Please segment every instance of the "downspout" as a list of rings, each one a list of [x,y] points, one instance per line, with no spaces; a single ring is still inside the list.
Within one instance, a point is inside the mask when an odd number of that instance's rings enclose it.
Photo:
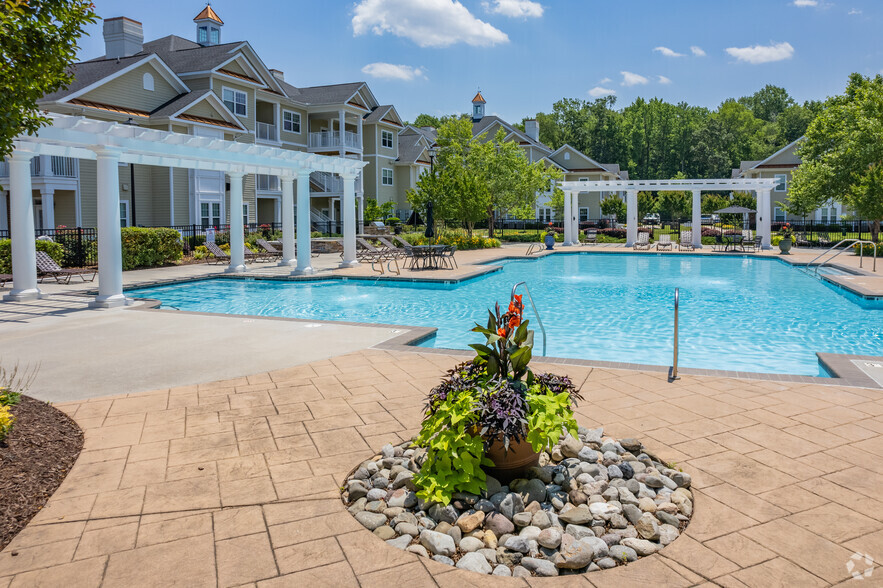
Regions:
[[[135,181],[134,164],[130,162],[129,166],[130,172],[130,196],[131,218],[131,226],[135,227],[137,226],[136,219],[136,207],[135,198],[136,194],[135,185]]]

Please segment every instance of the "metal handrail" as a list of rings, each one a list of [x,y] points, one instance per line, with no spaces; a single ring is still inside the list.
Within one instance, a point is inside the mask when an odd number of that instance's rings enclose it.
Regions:
[[[525,255],[528,256],[532,255],[535,251],[537,252],[542,251],[545,246],[544,244],[540,243],[531,243]]]
[[[543,356],[546,356],[546,344],[547,340],[546,333],[543,323],[534,302],[528,286],[524,280],[515,284],[512,289],[510,297],[510,300],[514,299],[515,294],[518,287],[523,285],[533,310],[542,333],[543,349]]]
[[[835,258],[848,249],[848,247],[860,244],[860,268],[863,268],[863,258],[864,244],[869,244],[873,246],[874,252],[873,271],[876,272],[877,246],[875,242],[859,239],[844,239],[839,242],[809,262],[805,267],[808,273],[814,262],[830,253],[845,243],[848,245],[840,250],[831,258],[824,261],[816,266],[815,273],[817,276],[821,267],[832,262]]]
[[[679,288],[675,288],[674,307],[674,335],[673,358],[673,364],[670,370],[668,378],[670,382],[676,380],[680,379],[678,375],[678,347],[679,307]]]

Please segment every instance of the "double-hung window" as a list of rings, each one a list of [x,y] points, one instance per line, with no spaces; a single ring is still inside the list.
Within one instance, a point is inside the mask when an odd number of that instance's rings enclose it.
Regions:
[[[200,205],[200,219],[202,227],[218,227],[221,223],[221,204],[218,202],[202,202]]]
[[[774,176],[777,183],[775,184],[774,191],[779,192],[783,192],[787,191],[787,174],[777,174]]]
[[[387,148],[393,148],[393,134],[391,131],[381,130],[381,143],[382,147]]]
[[[249,222],[249,207],[248,203],[243,203],[242,209],[243,219],[243,224],[244,226],[248,226]]]
[[[239,116],[247,116],[247,96],[245,92],[240,91],[227,88],[223,88],[222,95],[224,104],[230,111]]]
[[[121,227],[129,227],[129,201],[120,201],[120,221]]]
[[[383,168],[382,171],[381,184],[385,186],[393,186],[393,170],[388,168]]]
[[[301,131],[301,117],[299,113],[283,110],[282,114],[283,124],[283,130],[287,132],[300,133]]]

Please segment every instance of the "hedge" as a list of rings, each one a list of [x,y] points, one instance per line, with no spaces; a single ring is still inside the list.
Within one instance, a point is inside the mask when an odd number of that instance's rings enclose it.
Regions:
[[[174,229],[160,228],[127,227],[121,229],[123,270],[161,266],[175,263],[183,257],[183,246],[180,233]]]
[[[60,265],[64,258],[64,249],[61,244],[46,240],[36,240],[36,250],[45,252]],[[2,239],[0,242],[0,273],[7,274],[12,274],[11,253],[11,239]]]
[[[413,234],[402,235],[402,238],[413,245],[455,245],[458,250],[468,250],[494,248],[501,247],[501,243],[498,239],[478,236],[469,237],[462,235],[443,235],[430,240],[422,234]]]

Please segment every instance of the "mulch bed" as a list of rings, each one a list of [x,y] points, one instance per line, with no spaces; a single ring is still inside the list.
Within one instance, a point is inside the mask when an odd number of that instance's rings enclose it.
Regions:
[[[23,395],[20,404],[11,408],[16,420],[12,431],[0,446],[0,549],[4,548],[29,521],[40,511],[71,469],[83,446],[83,433],[77,424],[62,412],[46,403]]]

